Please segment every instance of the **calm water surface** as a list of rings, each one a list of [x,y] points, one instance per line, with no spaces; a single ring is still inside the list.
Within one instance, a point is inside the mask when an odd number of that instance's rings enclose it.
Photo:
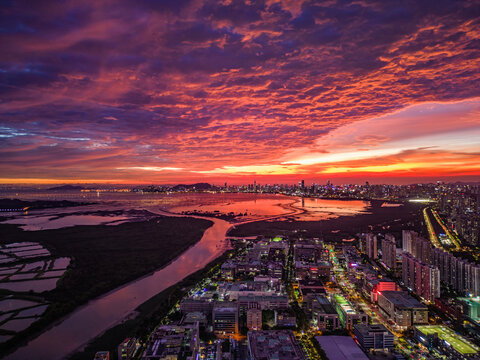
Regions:
[[[181,280],[190,274],[202,268],[209,262],[219,256],[226,249],[218,245],[225,239],[226,232],[231,225],[227,222],[219,219],[213,219],[214,225],[206,230],[201,240],[166,267],[148,276],[144,277],[121,288],[117,289],[102,297],[92,301],[77,310],[59,324],[43,333],[38,337],[6,358],[11,359],[25,359],[34,353],[36,359],[59,359],[63,358],[126,317],[139,305],[158,293]]]
[[[208,218],[214,222],[213,226],[206,230],[201,240],[164,268],[115,290],[100,298],[91,301],[86,305],[78,309],[51,329],[46,331],[6,358],[11,359],[25,359],[35,353],[35,360],[64,358],[115,324],[129,316],[140,304],[199,269],[203,268],[206,264],[220,255],[225,249],[225,241],[226,232],[232,225],[225,220]],[[360,201],[337,201],[304,199],[303,204],[300,199],[284,196],[256,194],[156,194],[102,193],[80,193],[66,194],[32,192],[16,194],[6,194],[0,193],[0,197],[10,197],[28,200],[40,199],[45,200],[100,201],[100,204],[70,208],[33,211],[29,214],[34,220],[37,216],[46,217],[57,214],[73,213],[83,211],[143,209],[162,214],[162,210],[177,212],[194,210],[249,213],[246,219],[250,221],[280,216],[290,216],[300,220],[324,219],[346,214],[355,214],[367,211],[368,204]],[[23,223],[28,225],[28,216],[22,216]]]

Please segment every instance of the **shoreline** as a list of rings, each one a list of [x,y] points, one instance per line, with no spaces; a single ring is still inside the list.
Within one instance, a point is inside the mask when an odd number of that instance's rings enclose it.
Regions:
[[[92,350],[95,351],[99,349],[94,346],[95,342],[101,341],[103,337],[108,337],[108,332],[114,331],[116,327],[119,327],[127,321],[139,321],[141,317],[147,317],[153,312],[167,312],[171,309],[171,305],[164,306],[159,309],[158,308],[161,301],[156,299],[160,299],[170,293],[170,297],[174,291],[175,288],[181,288],[181,294],[177,294],[179,297],[178,301],[190,290],[186,288],[188,287],[194,286],[197,282],[203,279],[205,275],[223,262],[234,249],[229,249],[224,251],[217,257],[209,262],[202,268],[186,276],[185,278],[154,295],[136,307],[133,311],[137,313],[135,317],[136,318],[128,319],[128,316],[121,319],[97,336],[70,353],[64,358],[69,359],[84,358],[89,349],[87,348],[91,345],[96,350]],[[142,313],[142,308],[148,307],[152,302],[157,308],[152,311],[144,310]],[[121,340],[130,334],[126,333],[121,336]],[[115,342],[115,346],[118,345],[119,341]]]
[[[9,352],[10,354],[50,329],[60,324],[71,317],[76,312],[88,306],[94,301],[100,300],[134,283],[152,275],[168,266],[176,260],[192,247],[200,241],[201,239],[196,242],[191,244],[175,257],[160,267],[142,275],[108,291],[97,297],[91,299],[87,302],[76,308],[64,316],[56,320],[41,331],[35,333],[35,336],[29,336],[27,342],[22,342],[22,346],[17,346]],[[220,219],[215,220],[225,221],[230,225],[225,233],[225,237],[231,236],[230,234],[237,226],[244,225],[251,223],[267,223],[271,220],[281,218],[288,218],[286,219],[276,221],[286,223],[297,224],[305,221],[287,217],[308,213],[308,209],[301,209],[294,205],[301,202],[302,197],[283,195],[295,198],[291,201],[285,204],[275,204],[285,210],[292,210],[288,212],[280,214],[263,216],[256,219],[252,219],[240,222],[232,222]],[[177,217],[196,218],[208,221],[212,223],[208,228],[204,230],[203,236],[213,225],[215,218],[192,215],[187,215],[173,212],[169,210],[160,209],[155,212],[150,209],[142,208],[142,210],[146,210],[157,216],[172,217]],[[109,325],[102,333],[79,346],[76,351],[80,348],[83,348],[110,329],[125,321],[135,310],[127,313],[119,319]],[[352,218],[352,215],[338,216],[337,218]],[[185,278],[172,285],[172,287],[182,282]],[[350,201],[359,199],[336,199]],[[213,261],[222,255],[221,252]],[[355,214],[353,217],[364,214]],[[332,220],[330,217],[324,220]],[[334,200],[328,198],[325,200]],[[383,199],[382,202],[388,202]],[[259,235],[258,232],[255,236]]]
[[[206,231],[214,225],[213,221],[209,219],[201,219],[208,222],[209,226],[205,229],[200,237],[183,248],[171,259],[167,262],[156,268],[135,278],[128,279],[128,281],[118,286],[112,288],[96,297],[91,298],[77,306],[73,308],[65,314],[59,317],[32,331],[31,334],[21,336],[17,338],[18,343],[11,347],[6,347],[1,350],[2,356],[11,355],[23,347],[27,347],[30,342],[33,341],[52,329],[66,321],[79,312],[87,308],[97,301],[100,301],[111,295],[117,291],[120,291],[136,282],[153,275],[153,274],[166,268],[179,258],[187,251],[201,241]],[[125,314],[122,318],[116,321],[123,321],[131,312]],[[43,296],[50,305],[56,303]],[[160,215],[156,215],[155,218],[168,218],[168,216]],[[45,317],[41,317],[37,320],[43,321]],[[42,239],[37,239],[39,243],[43,243]],[[27,331],[32,328],[29,327],[22,331]],[[74,260],[75,256],[69,256]],[[57,302],[57,304],[62,304],[61,302]],[[6,342],[1,345],[5,346]],[[59,250],[55,249],[55,253]],[[11,339],[12,341],[15,337]]]

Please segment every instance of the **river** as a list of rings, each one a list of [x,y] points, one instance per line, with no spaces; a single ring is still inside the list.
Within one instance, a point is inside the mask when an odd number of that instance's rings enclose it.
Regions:
[[[105,331],[126,318],[134,315],[134,310],[141,304],[160,292],[198,270],[223,253],[226,234],[232,223],[216,218],[194,216],[212,221],[213,225],[206,230],[200,241],[191,247],[165,267],[155,272],[116,289],[101,297],[93,300],[81,307],[35,338],[6,357],[6,359],[21,360],[33,357],[38,360],[64,359]],[[249,216],[236,224],[288,216],[319,220],[337,216],[345,212],[349,215],[365,211],[366,205],[363,201],[338,203],[329,200],[295,199],[283,196],[256,196],[249,195],[207,196],[196,194],[192,197],[178,196],[133,196],[123,195],[128,201],[117,202],[87,206],[86,208],[102,209],[107,208],[133,208],[147,210],[161,215],[174,216],[185,216],[170,212],[166,213],[159,209],[180,211],[191,210],[191,204],[199,204],[204,211],[211,211],[218,208],[222,211],[248,212]],[[46,215],[59,211],[47,209],[40,214]],[[35,193],[31,198],[46,198]],[[75,208],[60,210],[64,212],[73,212]],[[30,223],[27,216],[24,223]],[[294,202],[302,206],[292,206]],[[18,196],[23,199],[29,196]],[[29,220],[36,219],[32,215]]]
[[[63,359],[88,342],[131,314],[138,306],[160,292],[198,270],[223,253],[226,248],[219,246],[225,239],[226,233],[232,225],[226,221],[220,219],[204,218],[210,220],[215,224],[206,230],[200,241],[194,245],[165,267],[153,273],[112,291],[105,295],[92,301],[81,307],[65,318],[61,322],[44,332],[24,346],[6,357],[6,359],[22,360],[32,358],[33,353],[36,360],[46,360]]]

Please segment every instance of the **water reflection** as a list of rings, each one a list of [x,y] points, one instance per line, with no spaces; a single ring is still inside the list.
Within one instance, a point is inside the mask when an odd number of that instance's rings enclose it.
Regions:
[[[232,225],[226,221],[215,218],[213,226],[206,230],[201,240],[166,267],[152,274],[137,280],[88,303],[74,312],[59,324],[48,330],[6,358],[9,359],[24,359],[35,353],[35,359],[58,359],[63,358],[126,317],[139,305],[168,287],[178,282],[190,274],[202,268],[209,262],[220,255],[224,250],[225,234]],[[301,199],[284,196],[257,194],[147,194],[104,193],[92,195],[88,194],[66,197],[70,200],[93,200],[91,196],[99,197],[103,201],[95,205],[81,206],[89,211],[124,209],[142,209],[161,214],[161,209],[179,212],[193,210],[232,212],[247,212],[250,220],[266,219],[280,216],[294,218],[300,220],[319,220],[346,214],[366,212],[368,204],[360,201],[338,201],[311,199]],[[31,211],[46,217],[60,213],[65,214],[77,212],[78,208]],[[43,198],[38,194],[30,194],[30,199],[50,199],[65,200],[58,194],[50,194]]]
[[[225,235],[231,224],[219,219],[213,219],[214,225],[206,230],[201,240],[166,267],[152,274],[113,291],[105,296],[92,301],[73,313],[60,324],[48,330],[6,358],[9,359],[25,359],[32,353],[36,354],[36,359],[59,359],[64,357],[99,334],[130,314],[136,307],[158,293],[181,280],[190,274],[200,269],[223,252],[224,248],[217,246],[225,239]]]

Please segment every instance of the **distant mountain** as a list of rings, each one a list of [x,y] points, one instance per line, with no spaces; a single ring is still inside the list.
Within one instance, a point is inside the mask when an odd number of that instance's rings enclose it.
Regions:
[[[205,190],[212,190],[216,189],[216,187],[210,184],[206,183],[196,183],[194,184],[179,184],[173,187],[172,190],[176,191],[181,190],[193,190],[193,189],[202,191]]]
[[[64,185],[60,186],[49,188],[46,190],[51,191],[77,191],[84,190],[85,188],[81,186],[73,185]]]

